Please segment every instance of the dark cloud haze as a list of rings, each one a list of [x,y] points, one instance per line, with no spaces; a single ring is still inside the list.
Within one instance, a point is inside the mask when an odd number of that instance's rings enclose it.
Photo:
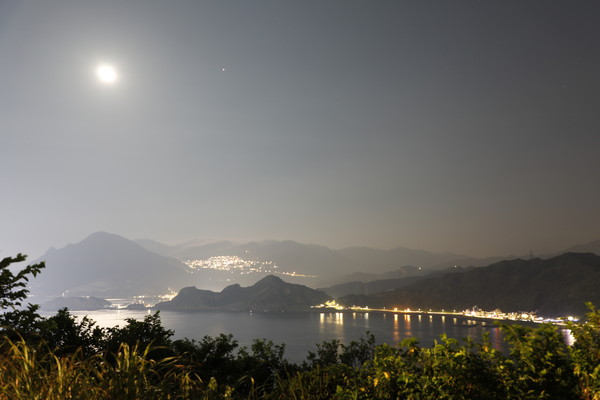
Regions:
[[[197,237],[242,240],[289,239],[338,247],[361,245],[384,248],[399,246],[482,255],[541,253],[600,238],[600,2],[588,1],[119,1],[0,1],[0,258],[22,252],[37,256],[49,247],[74,242],[97,230],[173,243]],[[111,87],[99,84],[93,73],[99,62],[111,62],[119,69],[120,81]]]

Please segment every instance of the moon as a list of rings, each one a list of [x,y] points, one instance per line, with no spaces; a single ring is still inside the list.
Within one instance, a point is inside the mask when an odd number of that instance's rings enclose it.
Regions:
[[[102,64],[96,67],[96,76],[100,83],[107,85],[112,85],[116,83],[118,79],[118,73],[115,67],[109,64]]]

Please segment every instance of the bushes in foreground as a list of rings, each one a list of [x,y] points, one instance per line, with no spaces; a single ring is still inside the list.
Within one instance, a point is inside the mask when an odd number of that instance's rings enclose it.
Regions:
[[[406,339],[397,348],[385,344],[376,346],[372,335],[347,345],[334,341],[322,343],[301,365],[289,363],[284,357],[285,346],[259,339],[249,348],[238,349],[238,344],[231,335],[221,335],[215,338],[206,337],[200,341],[167,339],[160,345],[123,343],[115,350],[100,350],[92,354],[80,347],[67,352],[61,347],[49,347],[47,342],[3,339],[0,349],[0,399],[226,399],[460,399],[600,399],[600,312],[592,308],[585,324],[568,324],[576,343],[568,347],[555,326],[524,327],[515,325],[501,327],[508,343],[509,353],[504,354],[494,349],[487,337],[477,342],[467,338],[462,342],[442,336],[432,348],[421,347],[415,339]],[[159,334],[170,331],[156,330],[160,323],[159,315],[155,314],[142,321],[129,321],[139,329],[153,327]],[[134,328],[126,326],[124,333]]]

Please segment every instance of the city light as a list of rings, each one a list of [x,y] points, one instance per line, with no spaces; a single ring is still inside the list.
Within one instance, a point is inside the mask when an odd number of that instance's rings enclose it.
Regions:
[[[294,277],[313,278],[318,277],[315,275],[301,274],[294,271],[290,272],[284,271],[272,261],[249,260],[236,256],[217,256],[206,259],[201,259],[187,260],[182,262],[189,268],[192,273],[202,270],[212,270],[230,272],[237,272],[241,274],[249,274],[253,273],[268,274],[275,274]]]

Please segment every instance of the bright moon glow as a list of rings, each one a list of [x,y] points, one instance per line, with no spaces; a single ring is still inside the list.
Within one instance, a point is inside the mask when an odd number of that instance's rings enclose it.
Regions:
[[[98,79],[101,83],[110,85],[116,83],[118,76],[116,69],[110,65],[105,64],[97,67],[96,71],[96,75]]]

